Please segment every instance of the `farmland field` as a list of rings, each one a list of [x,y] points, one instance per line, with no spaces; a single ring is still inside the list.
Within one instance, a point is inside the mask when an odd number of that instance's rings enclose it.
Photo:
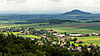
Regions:
[[[76,33],[82,33],[87,34],[95,32],[96,33],[100,33],[100,23],[84,23],[86,24],[82,23],[66,23],[62,24],[58,24],[50,26],[44,26],[34,27],[37,29],[48,29],[46,30],[51,29],[52,29],[60,33],[64,32],[71,33],[75,32]],[[71,25],[76,26],[77,24],[77,26],[81,24],[82,25],[86,25],[88,26],[80,27],[63,27],[66,26],[73,26]]]
[[[77,38],[77,39],[82,41],[86,43],[86,44],[90,44],[93,43],[95,45],[100,45],[100,37],[98,36],[99,37],[95,36],[90,36],[92,37],[74,37],[72,38]]]
[[[5,28],[5,27],[23,27],[23,28],[26,28],[27,27],[27,28],[35,28],[35,29],[47,29],[48,30],[48,29],[51,29],[60,33],[67,32],[67,33],[73,33],[73,32],[77,32],[77,33],[84,33],[85,34],[93,33],[94,31],[95,33],[100,33],[100,23],[63,23],[63,24],[53,24],[53,25],[39,26],[39,24],[48,24],[48,23],[34,23],[34,24],[2,24],[0,25],[0,28]],[[75,27],[64,27],[64,26],[75,26]],[[76,27],[76,26],[80,26],[83,25],[84,27]],[[85,26],[84,25],[85,25]]]
[[[34,35],[19,35],[17,36],[21,36],[25,38],[40,38],[42,37],[38,37]]]
[[[9,32],[14,34],[15,34],[15,35],[21,32]],[[8,34],[8,32],[7,32],[3,32],[1,33]]]

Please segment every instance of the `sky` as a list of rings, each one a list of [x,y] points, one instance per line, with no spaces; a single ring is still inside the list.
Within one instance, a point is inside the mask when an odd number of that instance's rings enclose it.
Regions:
[[[0,13],[20,13],[25,14],[23,13],[32,14],[44,14],[49,13],[47,14],[52,13],[62,13],[76,9],[77,9],[88,12],[95,13],[100,13],[100,0],[0,0]]]

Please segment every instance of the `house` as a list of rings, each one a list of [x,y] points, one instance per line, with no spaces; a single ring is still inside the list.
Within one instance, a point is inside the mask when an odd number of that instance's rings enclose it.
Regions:
[[[58,33],[53,33],[53,35],[58,36]]]
[[[80,47],[75,48],[80,51],[79,52],[83,51],[82,50],[82,48]]]
[[[99,36],[99,34],[95,33],[90,33],[90,36]]]
[[[83,36],[83,34],[73,33],[72,34],[68,34],[73,37],[78,37]]]
[[[40,41],[38,45],[44,45],[42,41]]]
[[[22,32],[24,31],[19,31]]]
[[[22,30],[22,28],[18,28],[21,30]]]
[[[59,46],[64,46],[64,43],[63,43]]]
[[[66,35],[64,34],[59,34],[58,37],[64,37]]]
[[[20,33],[17,35],[25,35],[25,33]]]
[[[53,42],[51,43],[56,45],[56,42]]]
[[[77,40],[76,43],[82,43],[82,41],[81,40]]]
[[[28,28],[23,29],[26,31],[27,31],[30,29]]]
[[[65,40],[65,38],[62,38],[61,41],[64,42]]]
[[[92,48],[87,48],[88,51],[92,50],[90,49]]]
[[[41,36],[45,38],[48,36]]]
[[[30,39],[33,40],[34,40],[34,38]]]

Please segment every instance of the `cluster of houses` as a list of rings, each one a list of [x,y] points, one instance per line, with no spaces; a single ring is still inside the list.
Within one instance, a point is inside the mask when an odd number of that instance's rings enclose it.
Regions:
[[[71,37],[65,34],[60,34],[52,30],[35,30],[34,32],[34,36],[35,34],[39,34],[37,35],[41,37],[41,38],[37,40],[36,44],[40,45],[44,45],[48,44],[54,46],[55,47],[59,47],[66,48],[66,47],[70,49],[71,48],[73,50],[79,50],[81,53],[82,49],[84,49],[86,47],[86,48],[89,52],[92,48],[92,47],[96,48],[99,47],[92,44],[88,45],[90,46],[84,46],[85,44],[83,43],[85,42],[80,41],[82,40],[77,40],[77,38],[72,39]],[[79,45],[77,47],[75,44],[75,43]],[[100,51],[100,47],[98,50]],[[82,44],[83,44],[84,44],[83,46]],[[72,42],[74,43],[71,43]]]
[[[15,27],[7,27],[5,28],[1,28],[1,32],[14,32]]]
[[[31,34],[30,30],[35,28],[21,28],[9,27],[5,27],[7,28],[2,28],[0,29],[1,31],[0,32],[21,32],[16,35],[24,35]]]
[[[16,34],[19,35],[26,35],[30,33],[29,28],[23,28],[25,29],[21,28],[20,27],[21,32],[20,30],[21,33]]]
[[[70,44],[70,41],[73,41],[75,43],[84,43],[82,41],[78,40],[75,38],[73,39],[69,36],[65,34],[60,34],[52,30],[36,30],[33,32],[35,36],[36,35],[37,35],[42,38],[38,39],[39,40],[35,43],[39,45],[43,45],[47,44],[56,46],[56,45],[60,47],[65,47],[66,46],[68,47],[73,44]]]

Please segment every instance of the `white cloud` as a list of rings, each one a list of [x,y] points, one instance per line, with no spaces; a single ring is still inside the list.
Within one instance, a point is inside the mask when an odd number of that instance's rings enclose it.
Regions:
[[[63,12],[68,11],[74,9],[80,9],[86,11],[90,11],[94,12],[92,11],[96,12],[94,11],[100,12],[99,9],[100,11],[100,6],[99,8],[100,4],[100,0],[0,0],[0,11],[30,11],[37,12],[35,11],[39,12],[43,11],[44,13],[45,11],[48,12],[46,11],[51,12],[59,12],[59,11]]]
[[[56,2],[60,2],[62,0],[52,0],[50,1]]]
[[[28,1],[29,0],[6,0],[7,2],[14,3],[24,3]]]

